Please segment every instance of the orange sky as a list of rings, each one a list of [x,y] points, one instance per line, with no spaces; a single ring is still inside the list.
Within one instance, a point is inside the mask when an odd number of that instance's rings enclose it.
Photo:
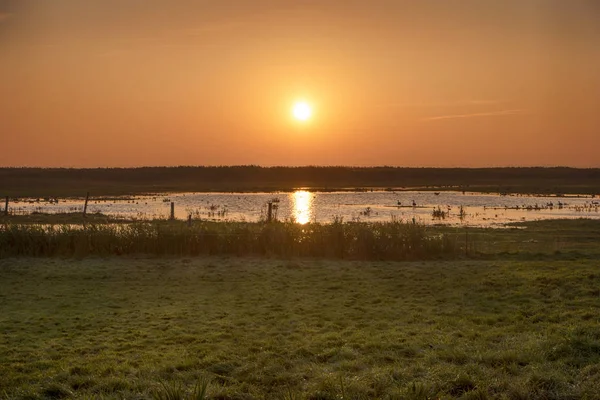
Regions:
[[[170,165],[260,165],[553,166],[600,167],[600,3],[596,0],[451,0],[390,1],[323,0],[291,1],[109,0],[0,0],[0,166],[61,166],[72,167]],[[295,98],[307,99],[314,106],[312,121],[302,124],[292,120],[290,111]]]

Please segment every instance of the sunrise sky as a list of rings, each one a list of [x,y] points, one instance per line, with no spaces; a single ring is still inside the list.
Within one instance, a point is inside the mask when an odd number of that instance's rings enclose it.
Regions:
[[[163,165],[263,165],[548,166],[600,167],[600,3],[596,0],[405,0],[223,1],[177,0],[0,0],[0,166],[41,166],[92,167]],[[312,107],[307,121],[294,120],[292,108],[300,99]]]

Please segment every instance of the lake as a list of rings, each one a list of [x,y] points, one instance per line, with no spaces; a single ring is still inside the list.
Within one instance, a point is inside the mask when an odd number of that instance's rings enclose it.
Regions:
[[[600,218],[600,199],[588,195],[548,196],[508,195],[450,191],[439,192],[421,191],[313,192],[300,190],[293,192],[265,193],[177,193],[109,198],[90,198],[87,212],[143,220],[158,218],[169,218],[171,201],[175,203],[175,217],[184,220],[191,214],[194,219],[205,219],[219,221],[258,221],[266,217],[267,203],[273,201],[275,217],[280,220],[293,220],[302,224],[310,222],[329,223],[335,220],[348,221],[414,221],[425,224],[441,224],[459,226],[501,226],[510,222],[565,218]],[[37,213],[82,212],[84,199],[45,199],[23,199],[10,202],[11,210],[18,214]]]

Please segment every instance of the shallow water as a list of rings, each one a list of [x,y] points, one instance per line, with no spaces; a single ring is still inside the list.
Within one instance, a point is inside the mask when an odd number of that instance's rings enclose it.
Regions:
[[[565,218],[600,218],[600,199],[587,196],[550,197],[475,193],[414,191],[400,192],[381,191],[365,192],[319,192],[298,191],[274,193],[178,193],[105,199],[89,199],[88,213],[100,212],[107,215],[138,219],[169,218],[171,201],[175,203],[175,218],[184,219],[191,214],[194,219],[254,221],[266,218],[267,203],[273,201],[275,217],[280,220],[293,220],[299,223],[315,222],[329,223],[336,219],[346,221],[414,221],[426,224],[437,224],[475,226],[500,226],[510,222]],[[27,214],[33,212],[57,213],[62,212],[82,212],[84,199],[59,200],[55,202],[32,199],[23,199],[10,204],[10,210],[18,214]]]

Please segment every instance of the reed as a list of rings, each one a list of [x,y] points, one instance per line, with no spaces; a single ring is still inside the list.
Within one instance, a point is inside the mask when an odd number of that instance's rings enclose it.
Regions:
[[[154,221],[125,224],[47,225],[6,224],[0,227],[0,257],[19,256],[96,256],[138,254],[188,256],[211,255],[251,255],[281,257],[319,257],[343,259],[376,260],[406,260],[455,257],[459,252],[455,237],[438,233],[434,235],[423,225],[396,221],[381,223],[354,222],[346,223],[339,221],[329,224],[314,223],[302,225],[291,222],[257,223],[251,222],[195,222],[189,225],[180,221]]]

